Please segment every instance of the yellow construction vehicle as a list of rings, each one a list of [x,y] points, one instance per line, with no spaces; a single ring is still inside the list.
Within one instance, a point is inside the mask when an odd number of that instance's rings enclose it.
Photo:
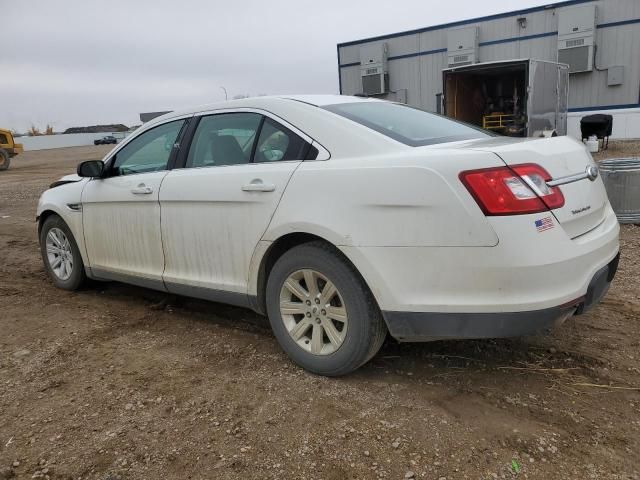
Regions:
[[[14,138],[11,132],[7,130],[0,129],[0,171],[5,170],[9,168],[11,158],[23,152],[23,145],[14,142]]]

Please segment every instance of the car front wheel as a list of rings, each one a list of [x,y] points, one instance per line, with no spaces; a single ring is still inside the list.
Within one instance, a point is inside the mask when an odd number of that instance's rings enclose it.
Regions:
[[[43,222],[40,233],[40,249],[46,271],[54,284],[59,288],[67,290],[77,290],[85,283],[86,279],[83,262],[76,242],[70,230],[64,221],[58,215],[52,215]]]
[[[352,372],[372,358],[379,350],[386,336],[387,330],[379,309],[368,288],[355,269],[332,247],[321,242],[312,242],[295,247],[280,257],[270,272],[266,288],[267,311],[273,331],[280,345],[294,362],[310,372],[328,376],[338,376]]]

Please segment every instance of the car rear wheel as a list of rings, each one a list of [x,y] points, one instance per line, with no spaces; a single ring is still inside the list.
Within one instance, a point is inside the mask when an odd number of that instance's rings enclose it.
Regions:
[[[3,149],[0,149],[0,171],[9,169],[10,163],[10,159],[9,155],[7,151]]]
[[[355,269],[331,247],[321,242],[312,242],[295,247],[284,254],[276,263],[270,273],[267,283],[266,295],[268,316],[276,338],[289,357],[300,366],[313,373],[330,376],[344,375],[353,371],[371,359],[379,350],[386,336],[387,330],[379,309],[369,290]]]
[[[76,242],[70,230],[64,221],[58,215],[52,215],[45,220],[40,231],[40,245],[41,253],[46,270],[53,283],[59,288],[67,290],[78,290],[86,281],[86,277],[83,262]]]

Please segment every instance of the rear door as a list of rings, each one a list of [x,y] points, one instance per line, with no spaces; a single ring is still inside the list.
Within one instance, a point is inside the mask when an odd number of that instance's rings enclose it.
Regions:
[[[198,121],[185,162],[185,168],[173,169],[164,180],[160,194],[163,245],[166,258],[164,280],[168,290],[175,293],[242,305],[246,304],[249,266],[255,248],[267,227],[291,176],[309,150],[309,143],[291,130],[272,119],[255,112],[242,111],[204,116]]]
[[[554,215],[570,237],[574,238],[595,228],[604,220],[608,201],[603,182],[600,178],[589,179],[587,175],[587,167],[596,166],[591,156],[582,143],[565,136],[545,139],[526,140],[498,139],[483,147],[477,145],[473,148],[493,151],[508,165],[532,163],[542,166],[550,175],[553,181],[557,181],[565,199],[564,207],[553,210]]]

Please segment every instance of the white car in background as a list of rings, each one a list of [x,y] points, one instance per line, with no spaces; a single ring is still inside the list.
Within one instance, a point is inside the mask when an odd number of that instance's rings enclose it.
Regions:
[[[141,127],[100,161],[82,162],[76,176],[63,179],[42,195],[37,212],[41,250],[46,269],[56,287],[77,290],[87,278],[120,281],[177,294],[243,306],[268,315],[275,336],[286,353],[303,368],[322,375],[342,375],[354,370],[376,355],[388,331],[397,341],[411,341],[518,336],[542,331],[592,307],[605,294],[617,268],[619,227],[592,159],[582,144],[566,136],[546,139],[507,139],[401,104],[345,96],[294,96],[245,99],[164,115]]]

